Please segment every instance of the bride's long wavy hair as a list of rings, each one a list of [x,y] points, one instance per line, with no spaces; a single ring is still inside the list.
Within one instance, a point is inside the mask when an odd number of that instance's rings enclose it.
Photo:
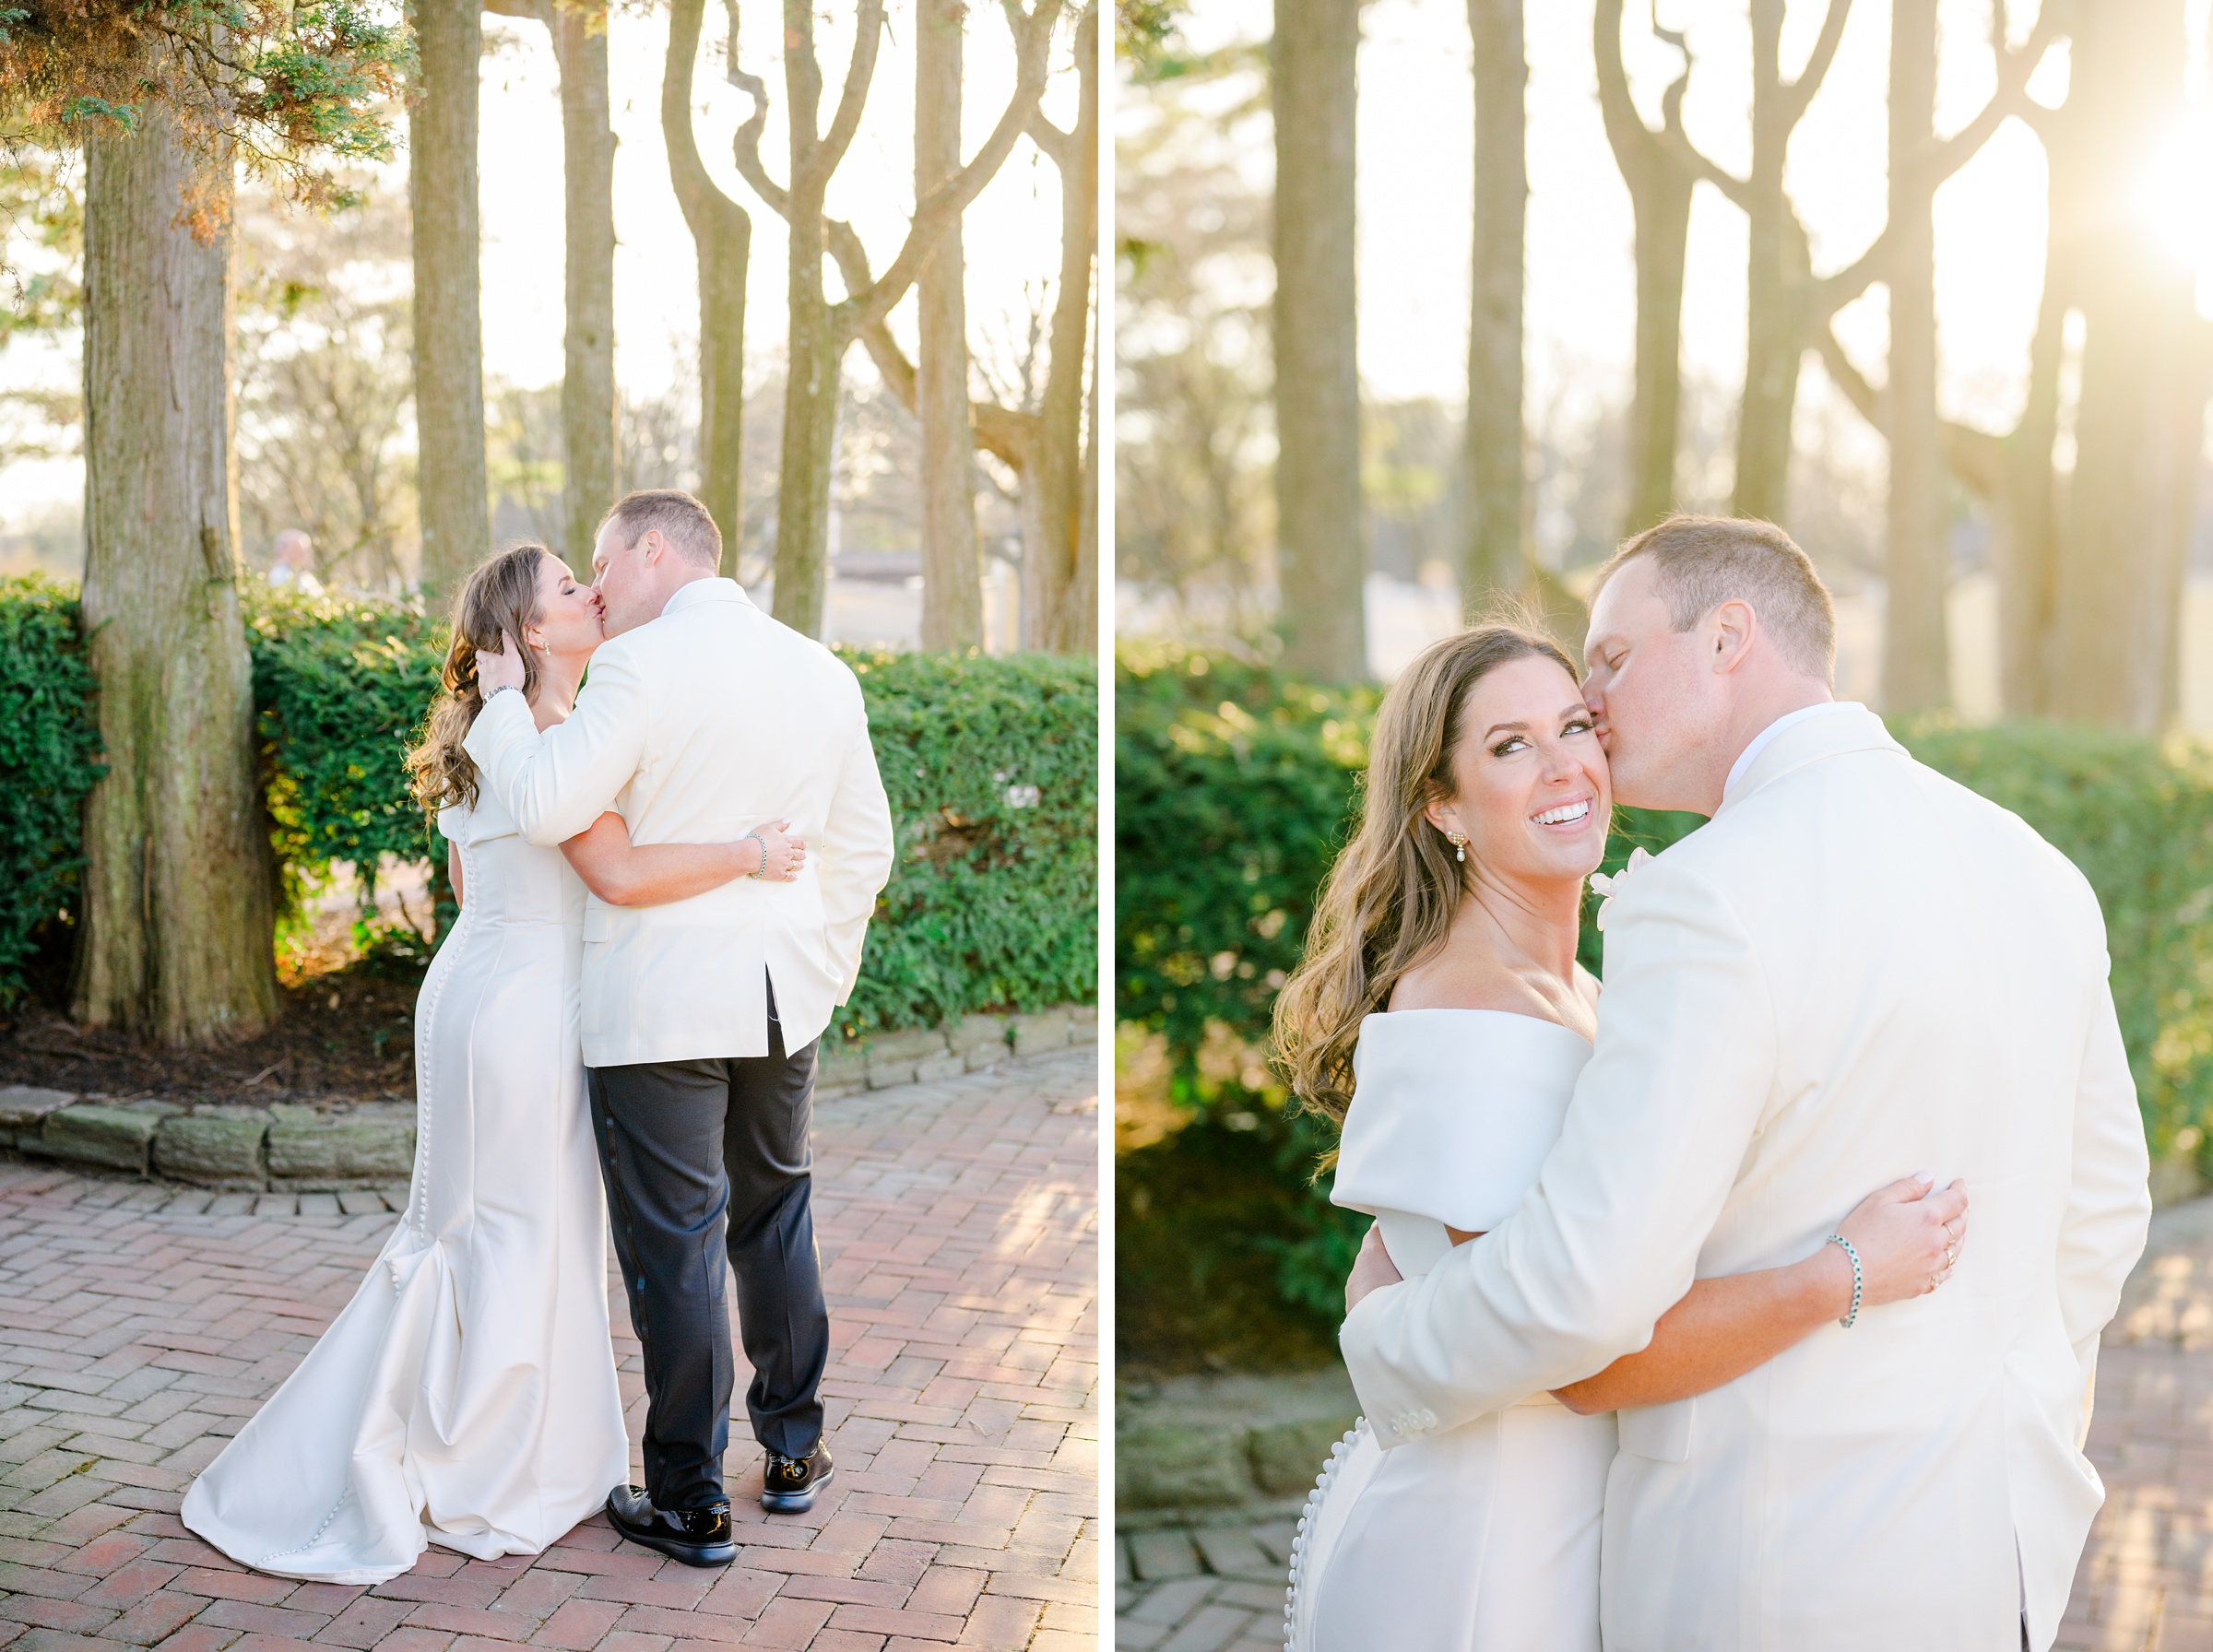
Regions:
[[[473,808],[478,797],[478,770],[461,746],[483,704],[476,664],[479,649],[499,652],[503,631],[520,645],[527,627],[543,618],[538,587],[542,560],[550,554],[543,545],[528,540],[490,558],[467,577],[455,603],[452,640],[441,677],[442,687],[427,716],[421,738],[405,760],[413,796],[428,813],[455,803]],[[529,648],[522,647],[525,698],[534,699],[538,684],[538,666]]]
[[[1580,675],[1561,644],[1533,625],[1490,622],[1442,640],[1424,651],[1386,693],[1376,716],[1358,826],[1331,867],[1316,904],[1302,960],[1276,998],[1273,1020],[1276,1054],[1293,1092],[1307,1109],[1341,1125],[1353,1093],[1353,1058],[1363,1018],[1386,1007],[1398,979],[1440,949],[1468,888],[1473,867],[1457,860],[1455,847],[1423,814],[1427,804],[1454,796],[1453,764],[1470,692],[1491,670],[1533,655],[1552,660],[1580,682]]]

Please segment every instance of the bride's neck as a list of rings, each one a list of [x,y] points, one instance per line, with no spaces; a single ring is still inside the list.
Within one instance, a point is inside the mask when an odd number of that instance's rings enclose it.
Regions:
[[[572,708],[588,660],[584,656],[548,655],[540,662],[537,688],[529,702],[536,726],[541,731],[564,719]]]
[[[1573,984],[1580,934],[1583,884],[1582,879],[1524,879],[1494,875],[1477,871],[1471,902],[1503,962],[1513,967],[1540,969],[1564,984]]]

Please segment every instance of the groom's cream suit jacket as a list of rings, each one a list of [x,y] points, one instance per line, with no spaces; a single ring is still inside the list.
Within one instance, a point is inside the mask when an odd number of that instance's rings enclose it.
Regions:
[[[2018,1652],[2024,1602],[2032,1646],[2050,1647],[2102,1487],[2081,1451],[2099,1338],[2148,1233],[2147,1148],[2108,985],[2102,917],[2085,879],[2017,818],[1913,761],[1864,710],[1842,708],[1782,727],[1731,787],[1714,820],[1621,882],[1609,914],[1598,1040],[1541,1179],[1509,1221],[1416,1280],[1373,1293],[1345,1321],[1342,1349],[1367,1412],[1387,1447],[1589,1375],[1636,1349],[1695,1279],[1784,1265],[1810,1255],[1866,1193],[1910,1173],[1966,1178],[1971,1224],[1953,1278],[1935,1294],[1865,1311],[1852,1329],[1831,1324],[1757,1371],[1696,1399],[1622,1413],[1603,1534],[1602,1621],[1607,1652]]]
[[[791,883],[740,879],[686,900],[648,907],[614,907],[593,898],[586,904],[582,990],[582,1056],[590,1067],[768,1054],[765,980],[772,978],[785,1046],[794,1052],[821,1033],[854,986],[867,923],[893,865],[893,829],[855,674],[825,648],[761,612],[735,582],[717,577],[680,586],[657,618],[601,645],[570,718],[539,735],[521,694],[498,694],[486,705],[464,743],[486,786],[506,805],[528,842],[556,845],[614,808],[638,844],[734,841],[760,825],[787,818],[810,848],[805,870]]]

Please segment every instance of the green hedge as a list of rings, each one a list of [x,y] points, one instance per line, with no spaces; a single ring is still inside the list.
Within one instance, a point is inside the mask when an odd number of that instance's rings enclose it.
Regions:
[[[1098,970],[1097,673],[1095,661],[1035,655],[998,658],[912,653],[847,654],[867,698],[871,737],[893,817],[899,858],[869,934],[859,981],[840,1022],[850,1036],[879,1029],[936,1024],[947,1017],[988,1007],[1024,1010],[1095,998]]]
[[[1291,1108],[1267,1063],[1268,1016],[1275,988],[1296,960],[1315,892],[1354,817],[1377,690],[1316,688],[1233,659],[1169,644],[1124,650],[1117,667],[1117,1012],[1128,1096],[1117,1163],[1118,1330],[1123,1356],[1141,1365],[1262,1364],[1326,1355],[1342,1307],[1341,1283],[1365,1221],[1331,1207],[1311,1170],[1327,1132]],[[2213,1173],[2213,752],[2085,727],[2028,725],[1967,730],[1931,725],[1896,730],[1919,758],[2019,814],[2086,873],[2108,917],[2116,1003],[2155,1153],[2194,1153]],[[1698,817],[1620,809],[1606,857],[1611,871],[1637,843],[1657,850],[1699,824]],[[1586,910],[1583,961],[1597,969],[1601,951]]]
[[[976,1009],[1024,1009],[1093,998],[1096,977],[1096,670],[1089,661],[848,652],[861,683],[895,824],[900,855],[869,935],[859,985],[841,1021],[848,1034],[937,1022]],[[248,590],[249,641],[270,826],[289,914],[339,859],[373,867],[385,854],[415,862],[433,856],[431,829],[408,796],[402,759],[436,688],[444,632],[410,605],[285,595],[254,581]],[[0,900],[0,1002],[25,990],[18,961],[48,940],[78,867],[79,805],[95,774],[90,678],[80,656],[74,595],[53,584],[0,584],[0,708],[15,712],[0,735],[0,868],[10,874]],[[420,942],[362,933],[385,954],[422,962]]]
[[[82,647],[74,593],[50,580],[0,579],[0,1003],[22,994],[33,958],[67,922],[80,869],[81,802],[101,773],[97,733],[86,712],[92,680]]]

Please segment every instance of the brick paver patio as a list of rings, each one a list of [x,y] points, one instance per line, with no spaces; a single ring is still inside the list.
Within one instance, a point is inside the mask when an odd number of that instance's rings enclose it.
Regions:
[[[433,1547],[411,1573],[372,1589],[297,1583],[243,1571],[185,1532],[175,1517],[182,1493],[349,1296],[395,1219],[383,1210],[272,1198],[247,1210],[148,1184],[100,1180],[23,1163],[0,1164],[0,1639],[13,1652],[503,1652],[519,1644],[565,1652],[685,1652],[700,1643],[830,1652],[925,1652],[953,1646],[1072,1652],[1096,1645],[1096,1067],[1089,1049],[1017,1066],[822,1103],[817,1115],[817,1217],[834,1340],[824,1392],[840,1472],[809,1516],[770,1519],[758,1510],[759,1458],[740,1415],[728,1463],[743,1547],[728,1571],[694,1571],[620,1540],[598,1516],[539,1557],[487,1564]],[[633,1441],[643,1409],[636,1354],[618,1289],[609,1289]]]
[[[2054,1652],[2213,1652],[2213,1198],[2156,1214],[2150,1245],[2130,1281],[2120,1314],[2104,1340],[2089,1453],[2109,1493],[2077,1574]],[[1295,1528],[1278,1519],[1138,1533],[1118,1541],[1116,1646],[1127,1652],[1281,1652],[1284,1565]]]

